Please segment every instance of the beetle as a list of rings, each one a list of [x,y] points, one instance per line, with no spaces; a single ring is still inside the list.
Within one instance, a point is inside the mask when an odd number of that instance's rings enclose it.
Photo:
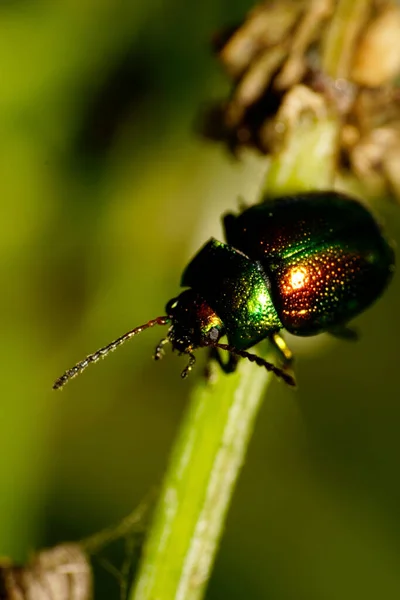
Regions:
[[[383,293],[393,275],[395,259],[392,245],[384,235],[378,222],[366,206],[356,199],[334,191],[316,191],[274,198],[265,198],[263,202],[247,208],[237,215],[229,213],[223,217],[226,244],[211,238],[194,257],[183,272],[180,286],[188,288],[167,303],[166,314],[133,329],[78,363],[55,381],[53,389],[61,388],[66,382],[134,336],[155,325],[169,325],[167,336],[156,347],[154,359],[161,359],[167,342],[180,354],[188,355],[189,360],[181,375],[185,379],[196,361],[193,351],[202,347],[210,347],[212,355],[226,373],[234,371],[239,357],[246,358],[274,373],[290,385],[295,385],[294,377],[285,369],[293,356],[279,332],[283,329],[297,336],[311,336],[326,332],[344,338],[352,338],[356,335],[346,324],[368,307]],[[267,337],[279,351],[283,360],[283,369],[246,350]],[[229,361],[223,362],[218,349],[229,351]],[[223,336],[227,337],[227,344],[220,341]]]

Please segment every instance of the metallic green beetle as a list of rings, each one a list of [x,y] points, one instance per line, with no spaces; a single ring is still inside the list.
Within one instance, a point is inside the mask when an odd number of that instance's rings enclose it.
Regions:
[[[156,348],[154,359],[161,359],[165,343],[171,343],[173,349],[189,356],[189,362],[181,374],[185,378],[195,363],[193,350],[207,346],[212,348],[213,356],[227,373],[235,369],[238,357],[244,357],[273,372],[291,385],[295,383],[292,375],[284,368],[277,367],[246,350],[268,337],[279,350],[286,365],[291,361],[291,354],[279,332],[284,329],[297,336],[310,336],[325,332],[344,337],[354,337],[347,323],[373,303],[386,288],[394,272],[394,251],[371,212],[360,202],[343,194],[331,191],[319,191],[270,199],[246,209],[240,215],[227,214],[224,218],[226,244],[213,239],[207,242],[184,270],[181,285],[188,288],[166,305],[166,314],[132,330],[78,363],[58,379],[53,386],[56,390],[88,366],[143,330],[156,325],[169,325],[168,334]],[[223,363],[217,349],[227,350],[230,355],[229,362]],[[227,336],[228,344],[219,342],[223,336]]]

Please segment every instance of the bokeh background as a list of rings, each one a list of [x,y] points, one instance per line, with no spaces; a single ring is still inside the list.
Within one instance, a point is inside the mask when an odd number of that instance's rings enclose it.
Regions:
[[[0,235],[1,294],[0,491],[0,555],[24,561],[32,550],[66,540],[77,540],[123,518],[160,479],[191,388],[202,369],[184,383],[179,376],[183,360],[172,355],[156,365],[150,356],[163,331],[148,331],[57,393],[51,391],[52,380],[80,358],[134,326],[163,313],[165,301],[177,294],[181,271],[194,252],[210,235],[221,236],[220,213],[237,207],[239,196],[252,203],[261,185],[265,163],[252,155],[242,162],[233,161],[222,148],[203,141],[195,132],[198,113],[205,104],[226,94],[229,86],[209,50],[213,32],[238,21],[253,4],[244,0],[208,0],[189,4],[181,0],[60,0],[8,0],[0,4],[0,174],[1,204]],[[346,600],[400,597],[400,469],[399,316],[400,282],[398,275],[385,296],[356,322],[363,334],[360,343],[348,344],[323,337],[294,343],[300,389],[296,393],[274,380],[260,415],[229,518],[207,599]],[[400,240],[400,208],[385,198],[376,206],[393,238]],[[119,598],[119,583],[99,564],[96,598]]]

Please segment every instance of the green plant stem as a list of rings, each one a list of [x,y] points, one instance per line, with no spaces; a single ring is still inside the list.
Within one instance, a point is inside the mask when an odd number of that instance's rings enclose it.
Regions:
[[[215,558],[228,509],[254,426],[254,422],[269,383],[274,377],[244,360],[237,373],[228,376],[221,373],[214,384],[198,383],[194,390],[173,451],[143,555],[136,583],[131,592],[130,600],[199,600],[203,597]],[[302,189],[333,187],[335,151],[337,128],[336,122],[327,116],[300,118],[286,138],[281,152],[272,158],[266,181],[273,194]]]
[[[336,118],[326,115],[325,119],[318,119],[314,116],[308,114],[297,121],[295,135],[290,135],[286,141],[283,150],[271,157],[267,174],[264,185],[264,189],[269,195],[274,196],[319,189],[328,189],[333,186],[338,137],[338,124]]]
[[[132,599],[169,599],[194,600],[202,597],[215,555],[229,503],[244,457],[255,418],[271,375],[249,363],[243,361],[238,372],[230,376],[220,375],[214,384],[199,383],[195,389],[175,446],[152,528],[146,547],[140,574]]]

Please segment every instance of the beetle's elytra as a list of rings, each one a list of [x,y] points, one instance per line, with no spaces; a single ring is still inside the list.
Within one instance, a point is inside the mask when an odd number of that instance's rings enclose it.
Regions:
[[[278,348],[286,363],[292,355],[278,332],[283,329],[299,336],[309,336],[327,332],[348,337],[347,323],[373,303],[385,290],[394,272],[394,251],[371,212],[357,200],[333,191],[319,191],[269,199],[245,210],[239,215],[227,214],[224,218],[226,244],[211,238],[185,268],[180,284],[187,289],[166,304],[166,314],[132,330],[80,362],[58,379],[53,386],[56,390],[88,366],[146,328],[156,325],[169,325],[168,335],[156,348],[154,359],[161,358],[164,344],[171,343],[173,349],[189,356],[189,363],[182,373],[184,378],[195,364],[193,351],[200,347],[209,346],[222,368],[228,372],[234,369],[238,357],[245,357],[274,372],[288,383],[294,385],[294,379],[290,374],[246,350],[267,337]],[[226,349],[230,355],[229,363],[224,364],[219,355],[218,348]],[[227,337],[228,345],[220,342],[223,336]]]

